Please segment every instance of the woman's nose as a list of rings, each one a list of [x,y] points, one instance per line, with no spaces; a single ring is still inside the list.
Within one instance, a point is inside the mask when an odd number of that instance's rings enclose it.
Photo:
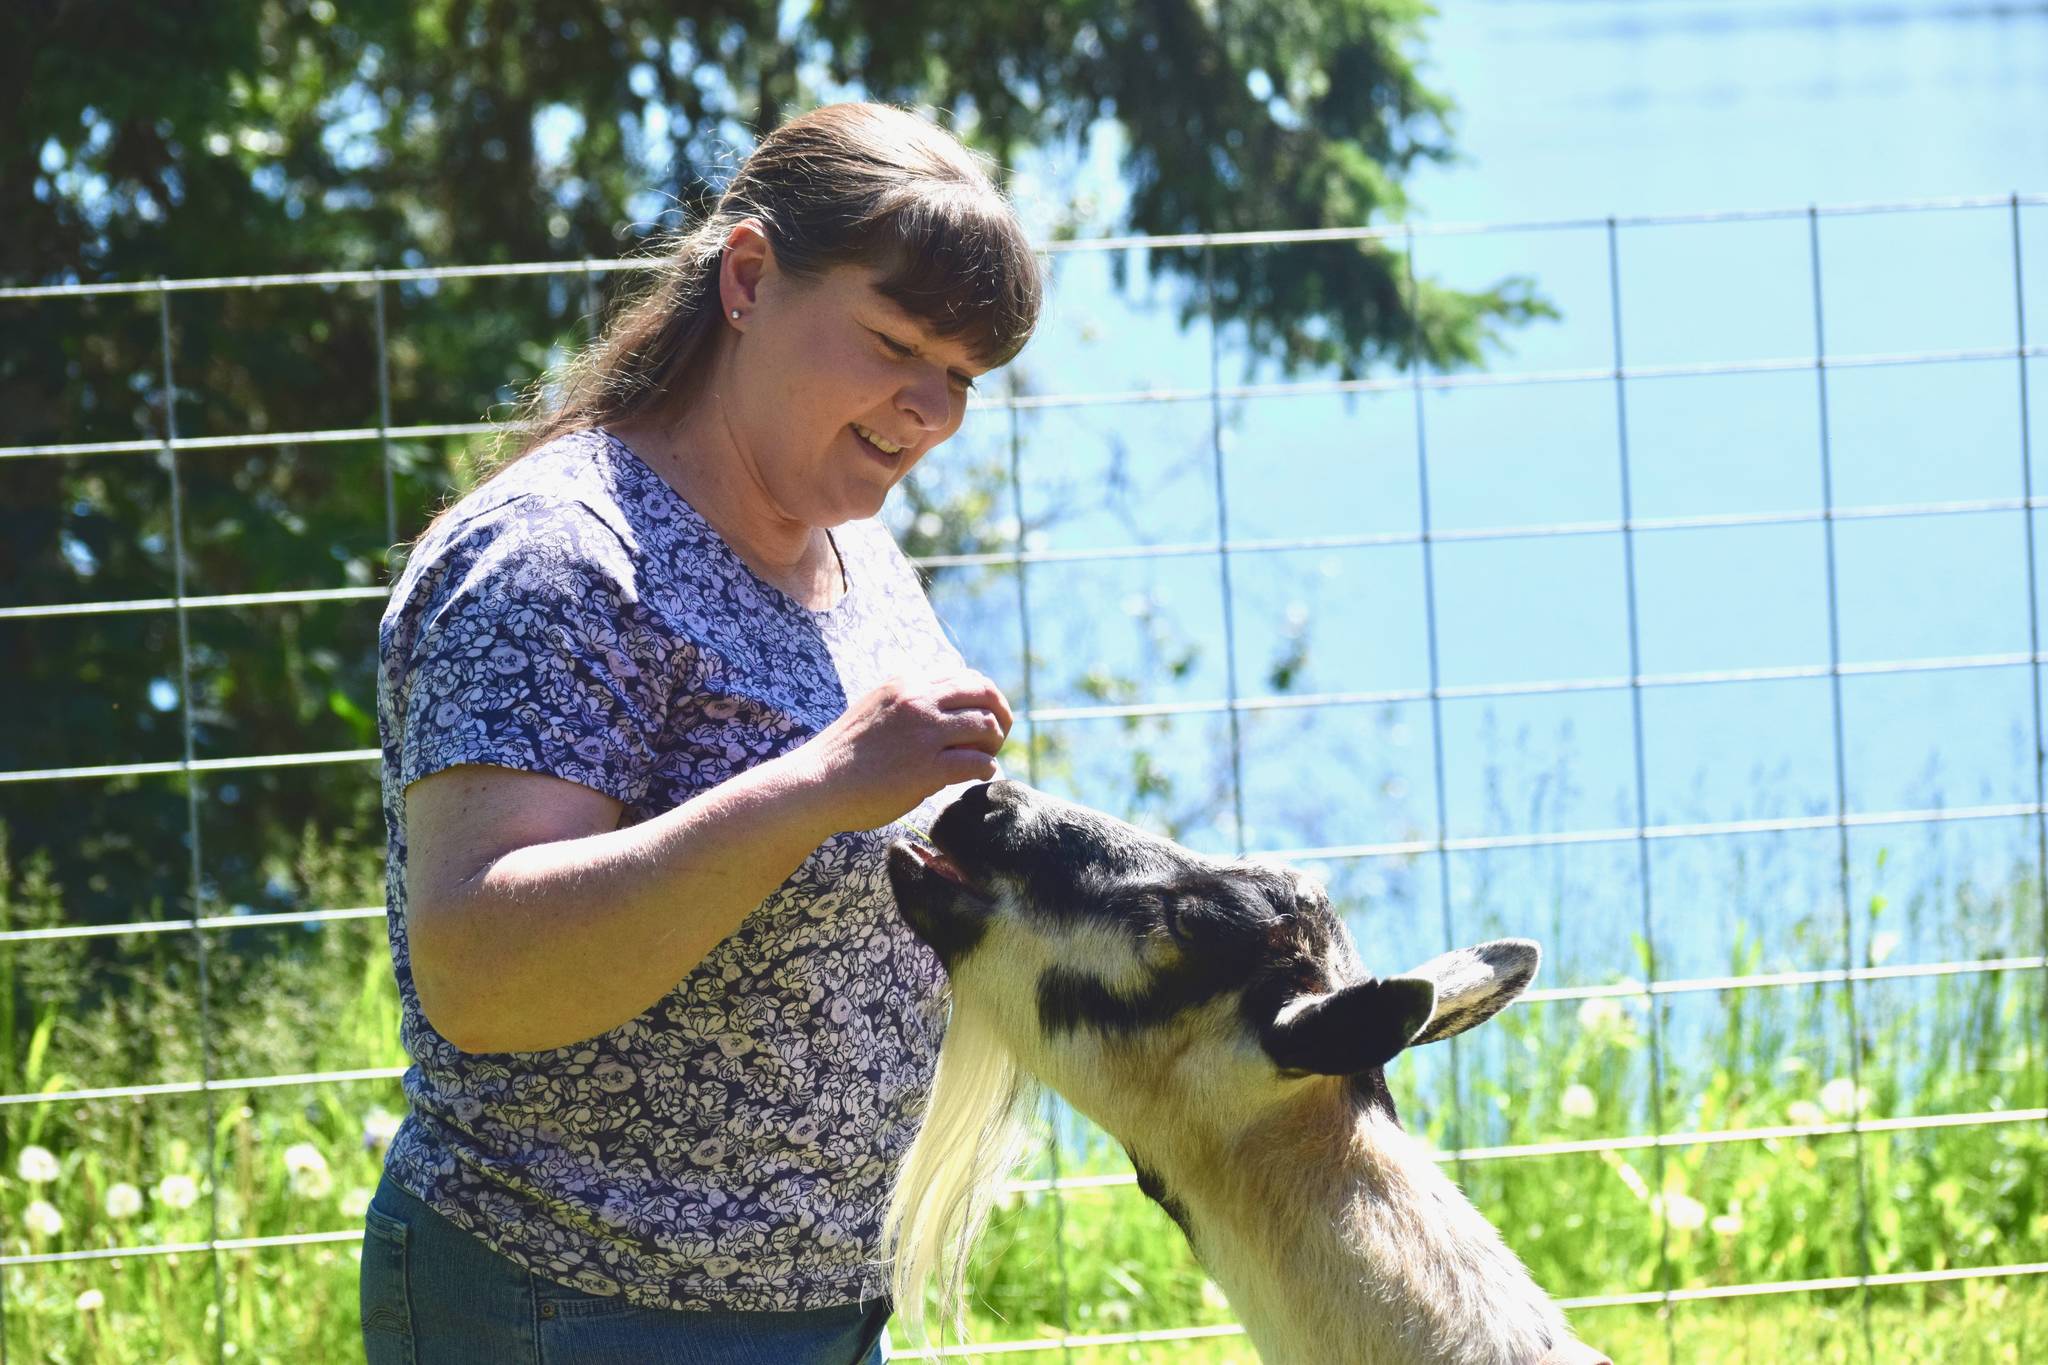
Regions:
[[[951,417],[953,397],[948,376],[940,366],[922,366],[916,378],[905,385],[899,394],[898,404],[924,431],[943,431]]]

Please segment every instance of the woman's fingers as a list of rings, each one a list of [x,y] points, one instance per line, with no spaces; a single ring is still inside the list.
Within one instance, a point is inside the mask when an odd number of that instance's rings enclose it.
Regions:
[[[993,755],[1001,750],[1007,735],[1007,728],[991,710],[965,709],[947,713],[945,735],[947,749],[966,748]]]
[[[997,776],[998,765],[992,753],[978,748],[950,748],[940,753],[938,765],[943,780],[942,787],[967,782],[991,780]]]
[[[942,709],[953,712],[978,710],[989,713],[995,720],[1003,734],[1007,734],[1013,723],[1013,714],[1007,699],[998,687],[984,675],[970,670],[941,680],[936,698]]]

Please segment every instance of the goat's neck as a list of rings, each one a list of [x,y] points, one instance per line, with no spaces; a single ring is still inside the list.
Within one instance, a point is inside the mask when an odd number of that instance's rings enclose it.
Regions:
[[[1182,1133],[1131,1145],[1143,1185],[1180,1221],[1199,1257],[1224,1290],[1267,1365],[1325,1365],[1342,1360],[1388,1365],[1535,1365],[1572,1340],[1561,1316],[1494,1229],[1447,1179],[1433,1158],[1383,1110],[1356,1103],[1347,1088],[1335,1082],[1228,1138],[1205,1139]]]

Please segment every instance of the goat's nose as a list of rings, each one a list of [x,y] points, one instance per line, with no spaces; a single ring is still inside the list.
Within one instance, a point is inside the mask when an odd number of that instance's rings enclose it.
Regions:
[[[944,814],[955,826],[968,822],[981,823],[1023,802],[1022,790],[1017,784],[1005,781],[995,781],[975,785],[964,790]]]

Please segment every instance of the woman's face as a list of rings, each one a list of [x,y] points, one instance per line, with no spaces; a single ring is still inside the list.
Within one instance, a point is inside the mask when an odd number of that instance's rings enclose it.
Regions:
[[[810,526],[828,527],[877,514],[889,490],[925,455],[959,430],[972,378],[982,371],[964,340],[942,340],[874,288],[879,273],[869,267],[841,266],[805,281],[770,266],[761,271],[741,319],[722,407],[735,428],[732,435],[779,514]]]

